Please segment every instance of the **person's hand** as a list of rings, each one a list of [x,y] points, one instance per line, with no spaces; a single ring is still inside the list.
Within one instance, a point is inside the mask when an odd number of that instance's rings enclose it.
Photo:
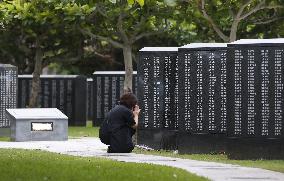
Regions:
[[[141,108],[140,110],[138,105],[135,105],[133,112],[134,116],[138,116],[141,110]]]

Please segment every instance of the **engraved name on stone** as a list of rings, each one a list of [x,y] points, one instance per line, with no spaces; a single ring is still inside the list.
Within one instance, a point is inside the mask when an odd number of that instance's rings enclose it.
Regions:
[[[143,71],[144,77],[144,82],[143,86],[144,92],[143,98],[144,110],[144,126],[146,129],[149,125],[149,106],[148,102],[150,94],[149,93],[149,69],[150,65],[149,61],[150,61],[149,57],[145,57],[147,58],[144,58],[144,63],[145,61],[144,66],[145,66]]]
[[[193,54],[185,54],[185,70],[184,74],[185,78],[185,85],[184,87],[185,91],[184,95],[185,95],[185,113],[185,128],[186,130],[190,130],[191,128],[191,113],[190,115],[191,109],[191,103],[190,105],[191,99],[190,95],[191,89],[191,84],[190,79],[191,67],[190,62],[191,64],[191,55]]]
[[[154,123],[154,128],[159,128],[160,126],[160,108],[160,87],[158,83],[157,81],[154,87]],[[160,57],[154,57],[154,77],[157,79],[155,80],[160,80]]]
[[[234,79],[235,79],[234,85],[235,91],[234,89],[235,101],[235,111],[234,109],[235,115],[235,121],[234,130],[234,134],[238,135],[241,134],[242,127],[240,126],[242,125],[241,123],[242,117],[241,119],[242,104],[241,106],[242,98],[242,77],[241,79],[242,75],[241,66],[242,66],[241,62],[242,62],[244,58],[241,50],[235,50],[235,69],[234,71],[235,75]]]

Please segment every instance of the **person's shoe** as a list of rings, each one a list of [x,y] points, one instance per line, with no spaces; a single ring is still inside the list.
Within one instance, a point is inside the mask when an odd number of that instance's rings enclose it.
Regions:
[[[108,146],[107,151],[107,153],[111,153],[110,146]]]

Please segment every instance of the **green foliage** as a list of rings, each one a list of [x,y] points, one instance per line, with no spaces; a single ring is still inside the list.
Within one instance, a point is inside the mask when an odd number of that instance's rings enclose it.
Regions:
[[[2,39],[0,46],[2,53],[0,55],[5,56],[5,53],[11,55],[10,59],[14,59],[19,65],[24,64],[26,59],[32,63],[34,55],[35,57],[34,45],[37,38],[40,42],[40,46],[44,52],[44,60],[52,60],[52,58],[57,58],[64,59],[62,57],[70,56],[74,57],[78,55],[80,49],[82,51],[82,43],[84,40],[79,30],[79,28],[86,26],[86,17],[90,15],[94,9],[87,4],[80,4],[73,1],[47,0],[25,1],[12,0],[14,1],[5,1],[0,3],[0,17],[2,21],[2,27],[0,31]],[[17,51],[16,57],[12,56],[14,51]],[[78,51],[70,51],[70,49],[76,49],[77,47]]]
[[[144,2],[145,4],[144,0],[127,0],[128,5],[131,6],[135,4],[136,3],[138,3],[141,7],[144,6]],[[117,3],[117,0],[108,0],[112,3]]]
[[[166,27],[165,20],[168,16],[169,18],[172,9],[168,7],[163,1],[157,1],[151,0],[144,4],[144,1],[137,1],[137,3],[136,4],[134,0],[130,1],[119,1],[114,4],[114,3],[102,1],[98,1],[96,5],[96,12],[93,17],[92,21],[94,25],[90,31],[97,35],[107,37],[113,40],[123,44],[133,44],[136,40],[141,34],[152,33],[157,32],[162,30],[166,32],[165,25]],[[103,29],[105,31],[100,31]]]
[[[123,70],[123,55],[121,50],[122,46],[131,45],[134,54],[141,48],[147,46],[178,46],[194,42],[220,42],[225,41],[216,32],[204,16],[201,10],[201,0],[130,0],[32,0],[6,0],[0,2],[0,55],[1,63],[11,63],[19,67],[19,73],[33,73],[35,50],[35,39],[39,37],[44,54],[44,66],[51,64],[56,65],[58,70],[63,73],[90,74],[97,70]],[[284,13],[283,8],[264,8],[243,19],[238,25],[237,38],[272,38],[284,36]],[[213,20],[223,34],[229,38],[234,17],[247,0],[205,0],[205,8],[207,13]],[[278,6],[284,6],[284,1],[274,0],[267,0],[264,5],[269,7]],[[249,12],[264,0],[255,0],[244,8],[244,12]],[[274,20],[270,22],[263,23],[267,20]],[[97,36],[91,36],[87,33],[91,33]]]
[[[282,1],[276,0],[254,0],[250,1],[244,0],[214,0],[212,1],[208,0],[204,0],[205,3],[204,8],[206,12],[215,24],[226,37],[227,35],[227,41],[234,41],[234,26],[237,22],[237,39],[244,38],[263,38],[263,34],[268,34],[269,37],[275,37],[275,34],[271,32],[269,33],[266,31],[270,27],[262,28],[270,24],[275,24],[273,23],[280,25],[283,18],[283,11],[284,5]],[[198,16],[204,20],[203,24],[209,28],[211,32],[215,32],[215,40],[226,41],[220,35],[216,37],[216,30],[214,30],[212,23],[204,16],[204,12],[202,11],[201,0],[196,0],[196,3],[189,2],[188,6],[192,7],[196,13],[195,15]]]
[[[144,0],[127,0],[129,5],[131,6],[134,5],[135,2],[137,2],[141,7],[144,6]]]
[[[177,0],[164,0],[165,4],[167,4],[169,6],[176,6],[177,4]]]

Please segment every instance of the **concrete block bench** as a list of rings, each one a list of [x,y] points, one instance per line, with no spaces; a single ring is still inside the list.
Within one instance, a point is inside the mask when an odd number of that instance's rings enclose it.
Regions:
[[[6,109],[6,117],[9,119],[11,127],[11,140],[14,141],[63,141],[68,140],[68,117],[56,108],[23,108],[19,109]]]

